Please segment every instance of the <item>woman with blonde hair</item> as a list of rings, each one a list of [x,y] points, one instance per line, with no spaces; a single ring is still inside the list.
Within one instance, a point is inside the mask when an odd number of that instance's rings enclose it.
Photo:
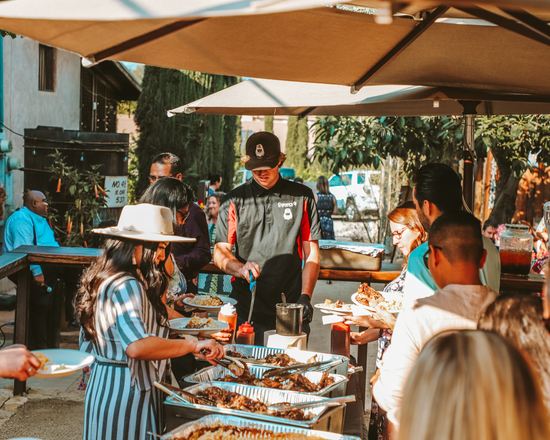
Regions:
[[[404,393],[398,440],[515,440],[520,439],[541,440],[550,438],[550,430],[539,384],[529,364],[515,347],[495,333],[477,330],[451,331],[436,336],[423,348],[407,381]]]

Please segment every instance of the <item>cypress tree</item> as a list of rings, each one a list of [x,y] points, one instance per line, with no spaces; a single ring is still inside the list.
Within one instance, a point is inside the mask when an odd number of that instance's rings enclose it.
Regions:
[[[299,120],[297,116],[289,116],[288,121],[288,127],[285,151],[287,158],[287,166],[294,168],[297,176],[302,176],[305,171],[309,171],[310,164],[308,158],[308,127],[306,118]]]
[[[239,78],[188,71],[182,71],[151,66],[146,66],[142,86],[142,92],[137,104],[135,118],[140,134],[137,144],[136,155],[139,162],[139,173],[135,196],[140,196],[149,184],[148,178],[152,158],[159,153],[170,152],[181,158],[183,167],[183,180],[193,188],[196,188],[199,180],[206,179],[209,173],[219,173],[223,179],[222,189],[228,190],[231,186],[234,173],[235,145],[238,129],[238,116],[189,114],[168,118],[166,114],[168,110],[196,100],[239,82]]]
[[[274,132],[273,128],[274,120],[274,116],[265,116],[264,119],[264,131],[272,133]]]

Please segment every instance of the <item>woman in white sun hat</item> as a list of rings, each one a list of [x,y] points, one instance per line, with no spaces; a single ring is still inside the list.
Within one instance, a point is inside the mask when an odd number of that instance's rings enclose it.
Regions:
[[[161,302],[167,286],[167,277],[164,267],[165,258],[170,254],[170,243],[195,240],[174,235],[172,216],[169,208],[148,204],[124,207],[117,227],[93,230],[93,232],[110,236],[103,246],[104,254],[93,263],[83,276],[75,303],[75,311],[83,330],[84,339],[93,345],[92,353],[97,357],[86,389],[84,439],[149,439],[148,432],[160,434],[162,423],[162,401],[160,393],[153,385],[154,381],[163,379],[167,359],[191,353],[204,358],[199,351],[204,348],[208,351],[207,360],[223,357],[223,348],[213,340],[195,342],[169,338],[168,320],[182,316]]]

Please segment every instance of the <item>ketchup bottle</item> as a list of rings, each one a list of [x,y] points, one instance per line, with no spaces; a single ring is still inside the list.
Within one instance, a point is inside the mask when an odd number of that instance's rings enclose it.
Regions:
[[[228,324],[232,332],[231,339],[229,343],[234,343],[237,324],[237,313],[235,307],[231,304],[227,302],[220,310],[218,316],[218,321],[223,322]]]
[[[254,345],[255,335],[253,327],[246,321],[244,325],[243,323],[238,329],[236,340],[237,344],[248,345]]]
[[[331,325],[331,353],[334,354],[344,356],[348,358],[350,357],[350,326],[344,323],[335,323]]]

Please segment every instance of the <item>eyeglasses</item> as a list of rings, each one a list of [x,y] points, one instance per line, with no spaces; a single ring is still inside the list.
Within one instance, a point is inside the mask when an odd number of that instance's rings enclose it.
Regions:
[[[399,241],[401,240],[402,236],[407,229],[406,227],[399,231],[395,231],[391,233],[392,238],[394,238],[398,240]]]
[[[424,264],[427,269],[429,270],[429,265],[428,261],[429,259],[429,255],[431,250],[430,248],[432,247],[441,251],[443,250],[442,247],[431,245],[433,246],[429,246],[428,250],[426,252],[423,257]]]
[[[159,176],[149,175],[149,179],[150,183],[153,183],[160,179],[168,177],[173,177],[171,176]]]

